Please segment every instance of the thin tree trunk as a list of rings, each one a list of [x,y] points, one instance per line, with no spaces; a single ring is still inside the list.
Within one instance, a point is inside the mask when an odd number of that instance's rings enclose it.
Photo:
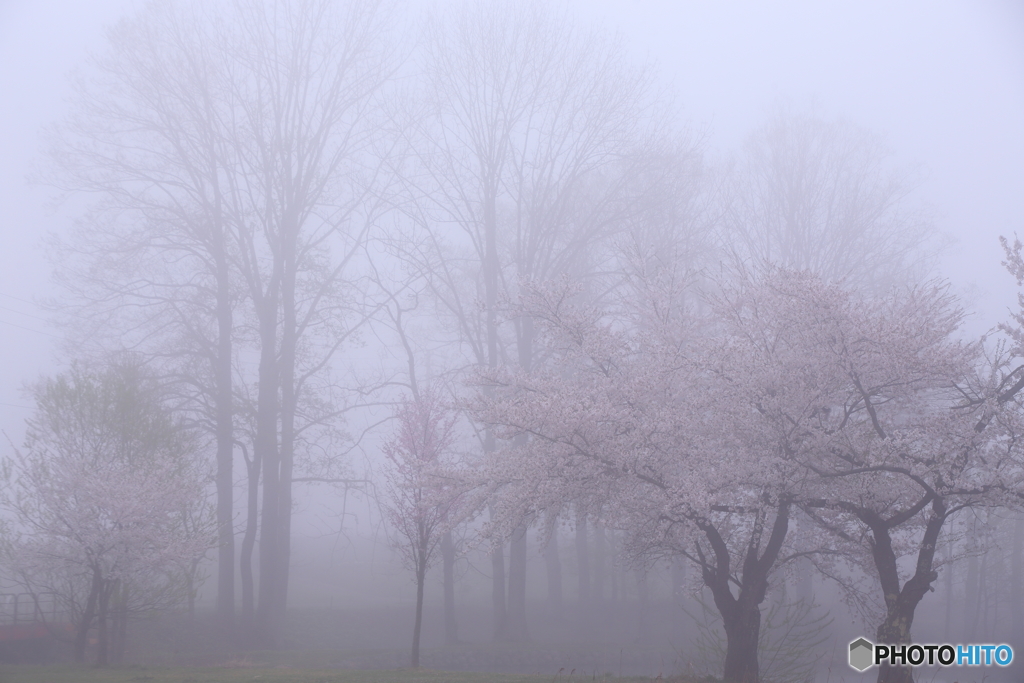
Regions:
[[[510,641],[517,642],[525,642],[528,638],[526,616],[527,553],[528,549],[527,536],[527,523],[525,522],[517,527],[513,533],[510,546],[510,552],[508,586],[508,625],[507,636]]]
[[[234,498],[233,461],[234,445],[233,428],[232,347],[233,321],[230,296],[227,260],[224,253],[223,230],[218,228],[215,232],[216,243],[217,301],[218,336],[214,373],[215,377],[215,427],[217,447],[215,483],[217,500],[216,505],[216,515],[218,531],[217,613],[221,628],[231,635],[234,629],[235,592],[234,585],[235,550],[234,531]]]
[[[945,616],[943,634],[943,642],[949,643],[950,639],[950,628],[952,621],[952,615],[954,596],[954,573],[952,561],[953,554],[952,541],[947,539],[945,550],[946,561],[943,570],[945,577],[945,591],[946,595]]]
[[[97,654],[96,667],[105,667],[109,665],[109,639],[108,628],[109,602],[114,586],[114,582],[108,579],[103,579],[98,599],[97,632]]]
[[[296,297],[295,293],[297,270],[294,253],[298,227],[294,226],[287,237],[282,239],[284,277],[282,281],[281,296],[282,317],[281,348],[279,358],[279,369],[281,396],[280,435],[279,453],[280,461],[278,513],[278,564],[275,576],[275,618],[282,626],[286,615],[290,561],[292,502],[292,482],[294,466],[295,417],[298,399],[295,384],[296,347],[297,342]]]
[[[796,584],[797,598],[808,605],[812,603],[814,598],[813,579],[813,566],[811,560],[804,556],[797,561],[796,570]]]
[[[968,557],[968,563],[965,588],[965,608],[962,617],[962,632],[961,636],[966,643],[975,642],[976,625],[972,619],[968,618],[968,610],[972,610],[976,615],[976,608],[978,601],[979,569],[977,556],[973,554]],[[976,518],[973,522],[972,537],[977,538]]]
[[[647,578],[647,571],[643,569],[639,569],[635,572],[637,587],[637,610],[638,642],[643,646],[648,645],[650,641],[649,606],[649,588]]]
[[[420,655],[420,645],[425,578],[426,574],[426,562],[422,555],[421,555],[416,567],[417,589],[416,607],[411,659],[411,668],[418,668]]]
[[[672,614],[673,638],[676,643],[682,643],[686,624],[685,601],[686,561],[681,555],[672,557],[671,573],[672,585],[672,598],[671,603],[673,610]]]
[[[263,490],[259,553],[260,570],[259,601],[256,610],[256,636],[260,647],[276,647],[278,632],[277,607],[280,558],[279,538],[280,464],[277,435],[279,411],[278,396],[279,373],[277,364],[276,319],[277,308],[275,296],[272,302],[265,299],[260,324],[261,359],[259,369],[259,386],[257,402],[257,431],[254,449],[263,462]]]
[[[90,590],[85,609],[79,622],[75,640],[74,657],[76,662],[85,662],[85,652],[88,641],[88,632],[95,617],[98,599],[102,584],[101,574],[98,569],[94,567]]]
[[[245,458],[247,473],[247,509],[246,524],[241,545],[240,568],[242,591],[242,614],[246,629],[249,630],[248,637],[252,637],[255,601],[254,596],[253,554],[257,533],[259,512],[258,503],[261,468],[261,462],[260,453],[254,449],[253,458],[249,459],[247,450],[244,445],[240,443]]]
[[[1011,600],[1010,610],[1012,622],[1012,634],[1014,646],[1020,649],[1024,644],[1024,584],[1022,552],[1024,552],[1024,517],[1018,515],[1014,522],[1014,530],[1011,561],[1011,584],[1010,588]]]
[[[113,599],[114,607],[112,611],[112,660],[116,664],[123,664],[126,646],[128,611],[128,585],[123,581],[118,581],[118,586],[115,590]]]
[[[507,616],[505,586],[505,570],[503,545],[496,545],[491,552],[492,574],[493,635],[495,641],[503,640],[507,633]],[[493,511],[490,512],[493,518]]]
[[[458,634],[455,607],[454,568],[457,550],[450,530],[444,533],[441,540],[441,549],[443,569],[444,611],[445,643],[450,646],[458,643]]]
[[[604,588],[606,573],[606,539],[605,528],[599,519],[595,519],[594,530],[595,543],[594,554],[594,572],[592,590],[593,601],[597,607],[602,605],[604,601]]]
[[[586,514],[578,505],[576,511],[575,536],[575,544],[577,560],[578,578],[578,611],[579,627],[582,635],[586,635],[587,627],[589,623],[591,596],[591,590],[588,541],[587,537]]]
[[[552,526],[544,551],[544,555],[547,573],[547,597],[549,607],[554,618],[561,617],[563,608],[562,575],[558,535],[557,520]]]

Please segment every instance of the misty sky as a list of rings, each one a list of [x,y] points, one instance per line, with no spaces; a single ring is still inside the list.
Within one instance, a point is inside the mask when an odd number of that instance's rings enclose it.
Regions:
[[[1015,294],[1014,282],[999,266],[998,235],[1019,232],[1024,238],[1024,3],[1020,0],[928,1],[790,2],[574,0],[568,4],[579,19],[620,31],[637,60],[653,59],[691,127],[707,132],[709,153],[721,159],[739,147],[745,135],[779,105],[832,118],[842,117],[883,134],[900,166],[911,168],[920,180],[915,199],[929,207],[936,227],[955,240],[942,258],[943,274],[970,297],[967,307],[980,312],[973,326],[980,332],[1002,319]],[[30,401],[20,394],[21,384],[53,369],[55,333],[34,300],[55,294],[42,242],[45,235],[66,225],[67,218],[45,206],[47,190],[27,185],[25,177],[37,159],[39,126],[60,117],[68,90],[65,75],[90,52],[104,48],[103,27],[134,5],[124,0],[0,0],[0,291],[0,426],[19,444]]]

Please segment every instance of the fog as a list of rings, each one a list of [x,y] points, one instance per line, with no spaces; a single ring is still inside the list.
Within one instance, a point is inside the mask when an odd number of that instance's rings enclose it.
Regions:
[[[913,643],[1011,643],[1024,658],[1024,541],[1021,383],[1020,257],[999,244],[1024,230],[1024,8],[1020,2],[793,2],[339,3],[313,23],[314,2],[223,2],[190,14],[143,3],[0,0],[0,416],[6,472],[0,581],[6,593],[66,591],[58,621],[88,625],[51,652],[51,658],[204,664],[262,660],[290,665],[629,675],[708,675],[742,682],[911,680],[902,667],[855,672],[846,661],[851,640],[901,638],[877,547],[891,548],[896,590],[925,581],[910,610]],[[38,534],[49,503],[82,494],[120,498],[119,477],[149,497],[153,528],[105,579],[131,619],[112,613],[111,651],[99,639],[85,573],[46,577],[37,560],[75,533]],[[59,483],[68,452],[70,415],[90,425],[98,460]],[[920,671],[927,680],[1019,680],[1024,667]],[[339,72],[273,58],[272,49],[346,61]],[[727,638],[722,623],[723,589],[749,610]],[[143,520],[139,510],[123,506],[82,522],[99,535],[108,515]],[[840,360],[823,351],[845,334],[866,348]],[[303,72],[314,94],[273,87]],[[743,557],[749,542],[765,558],[763,577]],[[715,594],[714,568],[731,555],[732,569]],[[134,604],[125,585],[159,584]],[[422,573],[422,634],[416,626],[417,572]],[[212,60],[192,71],[175,51]],[[260,7],[289,7],[266,24]],[[138,549],[164,543],[160,561]],[[105,428],[133,445],[111,447]],[[249,479],[256,461],[275,473]],[[89,489],[89,468],[108,488]]]

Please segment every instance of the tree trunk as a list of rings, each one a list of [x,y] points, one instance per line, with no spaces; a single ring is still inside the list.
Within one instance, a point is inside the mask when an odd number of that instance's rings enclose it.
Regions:
[[[246,637],[251,639],[253,635],[252,630],[254,626],[254,596],[253,554],[257,534],[259,513],[258,504],[261,469],[261,462],[260,453],[254,449],[253,457],[251,461],[243,444],[239,444],[242,448],[246,463],[247,475],[247,509],[246,524],[241,545],[240,568],[242,591],[242,613],[247,631]]]
[[[672,614],[673,638],[676,643],[682,643],[683,641],[687,622],[685,609],[686,561],[684,557],[676,555],[672,559],[671,571],[672,587],[672,598],[671,603],[673,610]]]
[[[233,425],[232,356],[233,323],[227,261],[224,252],[223,230],[215,230],[216,245],[217,301],[218,338],[214,372],[215,378],[215,427],[217,448],[215,481],[216,493],[216,514],[218,538],[217,614],[220,625],[230,636],[234,629],[234,576],[235,548],[234,541],[233,458],[234,448]]]
[[[508,586],[508,621],[507,638],[513,642],[525,642],[528,638],[526,614],[527,554],[528,550],[527,531],[527,523],[523,522],[514,531],[511,539],[510,552]]]
[[[506,602],[504,552],[503,545],[496,545],[491,552],[492,574],[493,635],[495,641],[503,640],[507,632],[507,615]],[[493,510],[490,513],[493,518]]]
[[[723,613],[723,623],[726,632],[727,646],[723,675],[723,681],[739,683],[759,683],[758,645],[761,622],[760,606],[751,600],[736,601],[734,609],[729,611],[728,619]]]
[[[796,564],[796,584],[797,598],[801,601],[809,605],[813,602],[814,595],[813,582],[813,566],[811,560],[806,557],[801,557]]]
[[[1016,652],[1024,652],[1024,577],[1022,573],[1024,569],[1024,558],[1022,554],[1024,550],[1024,517],[1019,514],[1014,521],[1014,526],[1010,566],[1010,600],[1009,609],[1011,616],[1011,630],[1010,643]],[[1013,662],[1010,667],[1012,677],[1019,681],[1024,677],[1024,666],[1019,662]]]
[[[279,369],[281,396],[280,415],[280,436],[279,453],[280,461],[278,515],[278,564],[275,576],[275,620],[283,625],[286,613],[290,563],[292,500],[292,482],[294,466],[295,419],[298,397],[295,385],[296,348],[298,333],[296,315],[296,289],[297,268],[295,248],[299,227],[294,224],[282,239],[283,271],[281,294],[282,319],[281,330],[281,348],[279,358]]]
[[[544,555],[547,573],[547,594],[548,604],[554,619],[561,617],[563,608],[562,575],[558,536],[557,520],[552,527],[544,551]]]
[[[604,592],[606,572],[607,549],[605,528],[598,518],[595,522],[595,551],[594,555],[595,565],[594,569],[593,596],[595,604],[599,606],[603,604],[605,596]]]
[[[934,554],[939,534],[945,519],[946,509],[943,501],[937,497],[932,503],[932,513],[927,522],[919,545],[915,574],[900,587],[896,555],[892,545],[888,523],[874,513],[864,511],[857,514],[872,531],[871,547],[872,555],[883,593],[887,611],[886,617],[876,631],[876,642],[884,644],[911,644],[911,628],[917,606],[939,576],[933,568]],[[913,683],[912,669],[908,666],[890,666],[887,662],[879,666],[878,683]]]
[[[128,611],[128,585],[123,581],[118,581],[118,587],[114,590],[113,601],[113,609],[111,613],[112,628],[111,651],[111,660],[116,664],[123,663],[126,646]]]
[[[262,523],[260,530],[259,561],[260,565],[259,600],[256,610],[255,631],[258,645],[265,648],[275,648],[278,634],[277,608],[280,555],[279,541],[280,461],[277,436],[279,371],[277,366],[276,317],[277,312],[276,297],[263,300],[260,324],[261,358],[259,368],[259,385],[257,403],[257,431],[254,450],[263,463]]]
[[[426,565],[425,558],[421,555],[416,568],[417,591],[414,629],[412,646],[411,663],[411,668],[418,668],[419,664],[422,616],[426,570]]]
[[[97,624],[97,652],[96,667],[105,667],[109,665],[109,639],[108,628],[109,602],[116,582],[108,579],[103,579],[98,597]]]
[[[943,642],[950,642],[950,628],[952,621],[952,614],[954,598],[954,571],[952,562],[953,554],[952,540],[947,539],[945,546],[945,557],[946,561],[943,569],[943,573],[945,577],[945,592],[946,596],[945,615],[943,630]]]
[[[704,533],[713,552],[713,560],[706,558],[699,543],[695,549],[701,564],[703,581],[712,593],[715,605],[721,615],[726,635],[726,651],[723,679],[726,683],[759,683],[758,643],[761,623],[760,606],[767,594],[768,577],[776,562],[789,528],[790,501],[783,499],[775,505],[775,518],[769,538],[761,553],[761,541],[767,518],[767,510],[757,510],[739,578],[739,594],[734,596],[730,585],[731,561],[728,547],[715,526],[708,520],[698,520],[698,526]]]
[[[444,611],[445,643],[450,646],[458,643],[457,623],[455,609],[454,568],[457,550],[450,530],[444,533],[441,540],[441,549],[443,569]]]
[[[80,663],[85,661],[85,652],[88,641],[88,633],[95,615],[99,595],[102,585],[102,578],[98,569],[94,568],[90,590],[85,609],[79,622],[75,639],[74,657],[75,661]]]
[[[1018,515],[1014,522],[1014,532],[1012,545],[1011,568],[1011,603],[1012,635],[1015,648],[1021,648],[1024,652],[1024,579],[1022,575],[1024,559],[1021,554],[1024,550],[1024,517]]]
[[[585,635],[588,630],[590,614],[591,590],[589,558],[589,551],[587,539],[586,513],[577,506],[576,512],[575,535],[575,544],[577,560],[578,578],[578,612],[579,628],[581,635]]]
[[[644,569],[639,569],[635,572],[637,587],[637,611],[638,641],[641,646],[649,645],[651,636],[649,620],[649,588],[647,578],[647,571]]]

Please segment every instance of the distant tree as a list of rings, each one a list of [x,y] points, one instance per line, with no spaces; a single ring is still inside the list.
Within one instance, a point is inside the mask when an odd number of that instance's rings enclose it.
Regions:
[[[726,246],[751,263],[811,271],[825,280],[880,294],[895,285],[907,284],[923,277],[929,241],[935,245],[934,229],[909,204],[910,184],[906,174],[890,167],[888,160],[891,154],[877,134],[843,121],[830,121],[815,116],[778,112],[748,138],[730,179],[727,206],[722,216]]]
[[[251,496],[262,483],[258,589],[252,571],[256,527],[242,538],[242,606],[251,634],[269,646],[277,640],[287,603],[293,487],[301,472],[304,447],[341,418],[351,403],[331,377],[331,361],[375,307],[367,301],[367,288],[354,285],[383,188],[375,100],[393,73],[388,2],[373,0],[340,4],[319,0],[240,0],[236,2],[151,5],[112,30],[110,50],[81,83],[76,110],[59,130],[55,147],[56,183],[67,190],[91,193],[97,200],[64,252],[69,289],[85,295],[71,305],[77,321],[85,314],[107,333],[100,346],[126,347],[163,359],[194,420],[216,434],[219,525],[218,611],[227,630],[234,620],[233,457],[240,440],[236,420],[253,421],[252,449],[245,454]],[[254,385],[254,409],[238,406],[239,384]],[[260,360],[255,372],[237,360],[251,346]]]
[[[507,357],[529,369],[536,354],[532,319],[517,316],[503,331],[500,323],[502,300],[514,296],[520,282],[594,270],[607,253],[611,237],[625,231],[671,193],[652,191],[691,159],[692,148],[669,135],[650,68],[629,66],[620,43],[572,25],[567,17],[537,3],[464,4],[439,13],[427,22],[422,61],[423,87],[403,129],[414,161],[404,168],[405,200],[402,208],[419,229],[415,239],[402,242],[400,254],[426,278],[438,308],[469,353],[468,363],[494,368]],[[507,594],[503,544],[496,546],[492,556],[495,639],[526,640],[526,522],[511,533]],[[484,452],[497,448],[492,433],[481,430]]]
[[[426,388],[400,406],[397,412],[397,431],[386,443],[383,450],[386,457],[384,507],[388,523],[396,534],[395,545],[414,573],[417,591],[411,662],[413,669],[419,666],[422,613],[426,572],[436,559],[444,538],[459,520],[459,502],[464,492],[455,478],[452,449],[456,416],[446,408],[440,395],[434,389]]]
[[[186,597],[184,587],[190,566],[215,544],[215,525],[195,523],[208,518],[204,471],[197,466],[194,436],[171,412],[157,382],[132,360],[120,360],[96,371],[77,364],[62,375],[40,381],[35,387],[36,413],[28,422],[25,449],[5,461],[8,478],[2,501],[17,523],[4,541],[5,563],[19,581],[31,589],[53,590],[72,605],[76,618],[75,656],[83,660],[89,631],[95,624],[98,646],[96,663],[102,667],[110,662],[111,618],[116,616],[114,652],[123,652],[124,624],[130,607],[164,608]]]

